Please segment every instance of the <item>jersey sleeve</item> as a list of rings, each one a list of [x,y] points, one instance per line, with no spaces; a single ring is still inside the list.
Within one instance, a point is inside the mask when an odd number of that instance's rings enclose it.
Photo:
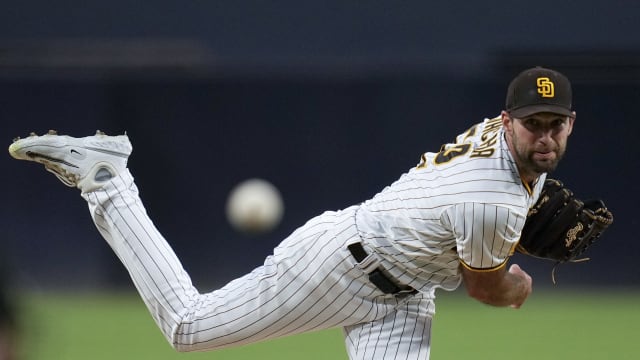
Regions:
[[[522,214],[507,207],[480,203],[461,203],[453,206],[444,213],[456,239],[456,249],[462,265],[472,270],[483,271],[493,270],[503,266],[512,254],[519,239],[526,217]]]

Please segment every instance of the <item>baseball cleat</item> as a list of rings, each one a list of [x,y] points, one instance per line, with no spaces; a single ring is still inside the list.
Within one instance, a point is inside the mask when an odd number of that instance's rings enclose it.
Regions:
[[[16,138],[9,148],[10,155],[17,159],[37,162],[43,164],[46,169],[52,173],[67,186],[79,188],[84,193],[90,192],[99,188],[107,181],[125,170],[128,158],[132,151],[132,147],[127,135],[109,136],[100,131],[96,131],[96,135],[80,138],[76,138],[64,135],[57,135],[57,131],[51,130],[46,134],[41,136],[32,133],[26,138]]]

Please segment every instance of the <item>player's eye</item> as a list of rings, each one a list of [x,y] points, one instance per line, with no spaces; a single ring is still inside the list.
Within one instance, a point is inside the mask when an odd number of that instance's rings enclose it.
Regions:
[[[534,132],[540,130],[540,123],[538,120],[531,118],[527,118],[529,119],[523,119],[522,121],[522,125],[528,130]]]

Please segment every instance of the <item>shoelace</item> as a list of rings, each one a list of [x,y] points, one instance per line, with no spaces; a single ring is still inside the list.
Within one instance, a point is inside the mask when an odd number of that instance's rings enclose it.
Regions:
[[[43,164],[46,170],[52,173],[62,182],[69,187],[75,187],[77,184],[77,179],[76,175],[70,173],[60,166],[56,164],[48,163],[48,162]]]

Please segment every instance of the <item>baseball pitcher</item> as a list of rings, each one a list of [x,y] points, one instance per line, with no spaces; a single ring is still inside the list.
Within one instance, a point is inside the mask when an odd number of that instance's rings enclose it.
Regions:
[[[509,264],[510,257],[516,250],[530,210],[536,204],[546,182],[546,174],[555,169],[563,155],[575,122],[569,79],[556,71],[539,67],[523,71],[509,85],[505,109],[499,115],[472,126],[436,152],[426,152],[417,164],[371,199],[341,210],[324,212],[295,230],[253,271],[208,294],[197,291],[172,248],[148,216],[127,163],[133,147],[126,135],[110,136],[100,133],[80,139],[51,133],[15,140],[8,149],[13,158],[38,162],[67,185],[79,188],[99,232],[124,264],[154,320],[171,345],[179,351],[214,350],[316,330],[342,327],[349,359],[429,359],[431,327],[437,289],[454,290],[463,282],[470,296],[489,305],[520,308],[532,291],[532,278],[516,264]]]

